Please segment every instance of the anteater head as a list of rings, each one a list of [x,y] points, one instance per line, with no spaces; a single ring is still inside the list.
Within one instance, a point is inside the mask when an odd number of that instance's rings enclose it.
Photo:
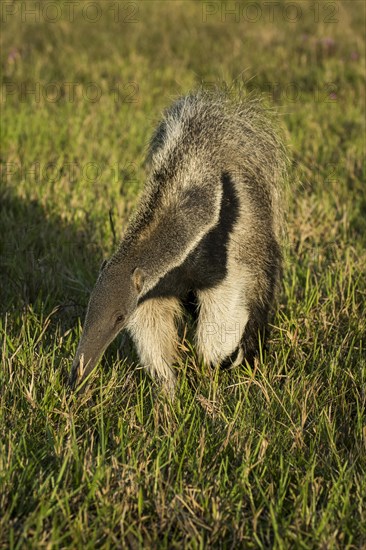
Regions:
[[[97,364],[101,356],[109,345],[127,324],[128,320],[137,307],[139,296],[142,290],[144,279],[143,271],[138,267],[132,268],[128,265],[123,265],[119,262],[103,262],[96,284],[90,297],[82,334],[73,363],[69,378],[69,384],[73,388],[85,380]]]

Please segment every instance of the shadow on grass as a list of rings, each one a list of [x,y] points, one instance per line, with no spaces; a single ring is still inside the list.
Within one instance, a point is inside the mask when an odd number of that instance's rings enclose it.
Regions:
[[[90,289],[94,283],[102,257],[101,247],[92,241],[93,225],[83,230],[67,223],[55,214],[49,212],[36,200],[27,201],[15,196],[9,188],[0,190],[1,269],[0,274],[1,284],[0,307],[1,315],[14,311],[23,311],[30,305],[37,314],[41,309],[47,314],[58,305],[60,309],[60,315],[82,315],[88,299]]]
[[[35,200],[27,201],[15,196],[11,190],[6,188],[0,190],[0,315],[9,314],[20,327],[24,322],[24,313],[27,312],[27,317],[31,332],[38,323],[35,318],[43,319],[53,312],[51,322],[51,334],[57,328],[64,332],[77,326],[78,318],[83,323],[90,292],[95,283],[103,256],[102,247],[92,240],[96,232],[95,223],[87,220],[81,228],[66,222],[58,216],[47,211],[41,203]],[[124,334],[122,338],[117,338],[106,354],[106,359],[111,363],[118,355],[116,350],[119,346],[123,356],[135,359],[132,343],[128,335]],[[48,335],[44,334],[44,342],[48,341]]]

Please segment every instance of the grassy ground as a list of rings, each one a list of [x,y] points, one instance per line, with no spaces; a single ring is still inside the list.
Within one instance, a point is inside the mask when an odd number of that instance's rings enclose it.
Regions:
[[[78,2],[73,9],[65,2],[2,2],[1,208],[0,530],[0,548],[157,548],[366,548],[366,338],[366,202],[364,150],[365,7],[363,2],[227,3],[237,15],[229,15],[220,2]],[[65,385],[88,298],[102,258],[110,255],[143,186],[142,162],[145,146],[162,108],[202,81],[208,86],[224,80],[262,92],[278,110],[285,126],[291,159],[287,254],[284,282],[269,351],[252,371],[245,367],[223,373],[198,364],[192,349],[181,372],[177,402],[170,404],[133,361],[125,361],[114,344],[94,376],[89,391],[80,399],[69,398]]]

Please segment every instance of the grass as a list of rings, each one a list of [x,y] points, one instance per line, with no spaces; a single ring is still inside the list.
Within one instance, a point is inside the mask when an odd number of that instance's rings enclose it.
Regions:
[[[62,1],[58,20],[46,1],[32,15],[23,11],[35,5],[7,1],[1,38],[2,100],[1,105],[1,234],[0,507],[0,548],[348,548],[366,548],[366,306],[366,251],[364,43],[365,8],[363,2],[297,3],[296,19],[288,4],[275,3],[272,18],[267,4],[258,4],[257,20],[246,4],[236,3],[237,17],[225,15],[224,4],[189,2],[99,3],[100,13],[81,11],[89,3],[81,3],[70,18]],[[136,365],[137,358],[128,359],[112,344],[84,396],[70,396],[64,386],[80,334],[85,309],[101,260],[111,253],[135,204],[144,179],[142,164],[146,144],[162,108],[202,81],[208,86],[222,80],[264,93],[281,115],[292,159],[288,208],[288,240],[284,281],[269,347],[251,371],[248,366],[223,372],[200,365],[192,348],[179,368],[180,382],[176,402],[170,403]]]

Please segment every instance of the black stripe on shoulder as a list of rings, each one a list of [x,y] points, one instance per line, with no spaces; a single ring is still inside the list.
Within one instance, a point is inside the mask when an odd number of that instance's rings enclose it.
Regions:
[[[219,220],[217,224],[201,241],[180,266],[174,268],[161,278],[156,286],[144,296],[143,300],[154,297],[163,296],[175,296],[184,300],[189,292],[211,288],[222,282],[227,273],[228,254],[227,249],[230,234],[233,230],[239,215],[239,201],[232,178],[229,173],[225,172],[221,174],[222,195]],[[199,196],[195,187],[195,199],[199,200]]]

